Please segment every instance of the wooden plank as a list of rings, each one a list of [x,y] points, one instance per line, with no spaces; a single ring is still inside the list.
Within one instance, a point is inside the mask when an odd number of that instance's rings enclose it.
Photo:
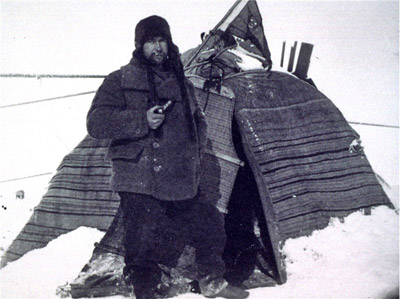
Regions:
[[[282,50],[281,57],[280,66],[283,67],[284,63],[285,50],[286,46],[286,41],[284,41],[282,45]]]
[[[301,46],[298,58],[296,69],[294,73],[298,78],[302,79],[306,79],[307,77],[308,71],[310,64],[311,57],[313,49],[313,45],[308,43],[302,43]]]
[[[291,47],[290,55],[288,65],[288,72],[292,72],[293,70],[295,56],[297,45],[297,41],[293,44],[295,45]]]

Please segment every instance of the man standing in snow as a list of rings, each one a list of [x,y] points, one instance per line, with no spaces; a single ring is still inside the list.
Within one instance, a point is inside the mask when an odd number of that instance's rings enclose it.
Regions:
[[[152,16],[142,20],[137,24],[135,32],[135,50],[129,64],[110,74],[104,81],[97,92],[88,114],[87,123],[88,133],[95,138],[112,140],[107,154],[112,161],[113,170],[111,184],[112,190],[119,193],[124,214],[125,237],[124,242],[126,252],[124,274],[128,282],[133,285],[135,294],[138,299],[159,297],[162,273],[159,264],[175,268],[184,254],[192,249],[195,253],[196,274],[191,273],[199,283],[202,294],[208,297],[243,298],[248,297],[248,292],[229,285],[223,278],[225,267],[222,256],[226,238],[223,217],[213,205],[207,201],[199,190],[199,170],[201,157],[204,151],[206,142],[206,121],[195,97],[193,86],[185,79],[178,49],[173,43],[168,23],[162,17]]]

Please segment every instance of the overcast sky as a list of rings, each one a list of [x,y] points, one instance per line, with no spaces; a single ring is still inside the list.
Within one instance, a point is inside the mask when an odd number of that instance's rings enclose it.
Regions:
[[[175,43],[184,51],[200,44],[200,33],[210,31],[226,13],[234,1],[189,0],[171,1],[165,0],[151,1],[147,0],[137,1],[50,0],[44,1],[7,1],[1,0],[1,64],[2,72],[43,73],[68,73],[107,74],[128,62],[134,46],[134,28],[139,20],[153,14],[161,15],[169,21]],[[376,1],[360,1],[356,2],[342,1],[281,1],[259,0],[258,5],[262,15],[265,30],[275,64],[279,63],[282,43],[286,39],[289,43],[295,40],[313,43],[315,47],[310,70],[310,77],[317,77],[317,86],[324,92],[325,80],[336,82],[341,89],[346,84],[358,83],[339,80],[353,70],[355,74],[384,77],[382,92],[392,99],[389,109],[390,119],[385,119],[386,123],[398,124],[398,101],[392,101],[398,93],[398,12],[398,2]],[[371,94],[368,87],[372,84],[366,84],[366,94]],[[333,62],[337,65],[335,69],[330,68]]]

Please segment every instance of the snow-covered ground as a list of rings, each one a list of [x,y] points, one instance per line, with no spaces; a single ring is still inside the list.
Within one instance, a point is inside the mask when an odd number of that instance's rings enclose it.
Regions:
[[[214,27],[234,1],[189,0],[185,1],[91,1],[87,0],[15,1],[1,0],[1,73],[107,74],[128,62],[133,47],[134,27],[139,19],[154,14],[163,15],[170,23],[174,40],[184,51],[198,44],[200,33]],[[315,45],[309,74],[316,84],[339,108],[349,121],[375,123],[399,126],[399,37],[398,32],[399,2],[381,1],[336,2],[324,1],[259,1],[259,5],[273,60],[277,65],[280,60],[281,46],[285,39],[289,45],[295,40],[309,42]],[[333,218],[329,227],[310,236],[287,241],[283,249],[286,256],[288,283],[275,288],[252,289],[250,298],[381,298],[398,286],[399,272],[399,236],[398,215],[392,210],[381,207],[373,210],[372,215],[367,217],[357,213],[350,215],[343,223]],[[4,252],[31,215],[33,207],[38,204],[52,175],[64,156],[73,149],[86,134],[85,119],[93,94],[28,105],[0,109],[0,217],[1,221],[0,252]],[[1,298],[56,298],[55,289],[76,277],[90,256],[95,242],[101,239],[103,233],[89,228],[80,228],[53,241],[45,248],[33,251],[0,271]],[[399,130],[394,128],[353,125],[361,135],[367,156],[374,169],[392,188],[387,190],[398,210],[399,158]],[[1,78],[0,106],[96,90],[102,79],[19,79]],[[24,189],[26,197],[22,200],[15,199],[15,192]],[[197,295],[185,295],[180,298],[201,298]],[[13,180],[34,175],[41,175],[29,179]]]
[[[386,207],[373,208],[371,216],[365,216],[360,212],[354,213],[347,217],[343,223],[337,218],[332,219],[329,226],[323,230],[314,232],[311,236],[287,240],[283,249],[288,277],[287,284],[271,288],[260,288],[250,290],[250,298],[383,298],[398,288],[399,277],[398,266],[399,262],[398,225],[398,214]],[[104,233],[92,228],[81,227],[52,241],[45,248],[29,252],[22,258],[9,264],[1,270],[1,298],[57,298],[56,291],[57,287],[72,281],[79,273],[83,266],[89,259],[94,248],[94,243],[99,241]],[[177,298],[203,298],[202,296],[194,294],[185,294]],[[122,298],[120,295],[112,298]]]

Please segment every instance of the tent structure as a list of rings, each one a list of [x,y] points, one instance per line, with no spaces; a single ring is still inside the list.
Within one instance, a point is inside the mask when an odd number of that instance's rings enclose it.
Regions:
[[[228,239],[224,256],[227,267],[226,277],[230,282],[247,288],[280,284],[286,281],[285,264],[280,250],[286,239],[302,236],[327,226],[331,217],[343,217],[355,211],[381,205],[391,205],[359,144],[359,136],[331,101],[307,80],[289,73],[270,70],[271,59],[256,1],[238,0],[219,24],[213,29],[200,46],[182,55],[187,77],[194,84],[199,102],[203,108],[209,125],[208,144],[202,167],[201,188],[225,216]],[[122,237],[124,233],[118,195],[110,191],[108,185],[111,174],[111,163],[106,157],[108,142],[86,136],[78,146],[64,158],[51,181],[47,192],[29,220],[2,258],[2,267],[33,249],[40,248],[56,237],[82,226],[94,227],[107,232],[97,245],[91,259],[76,280],[61,288],[60,292],[76,297],[106,296],[131,293],[122,278],[123,254]],[[193,290],[196,286],[178,275],[174,269],[165,268],[164,282],[169,296]],[[238,44],[251,55],[260,59],[264,68],[246,71],[239,68]]]

